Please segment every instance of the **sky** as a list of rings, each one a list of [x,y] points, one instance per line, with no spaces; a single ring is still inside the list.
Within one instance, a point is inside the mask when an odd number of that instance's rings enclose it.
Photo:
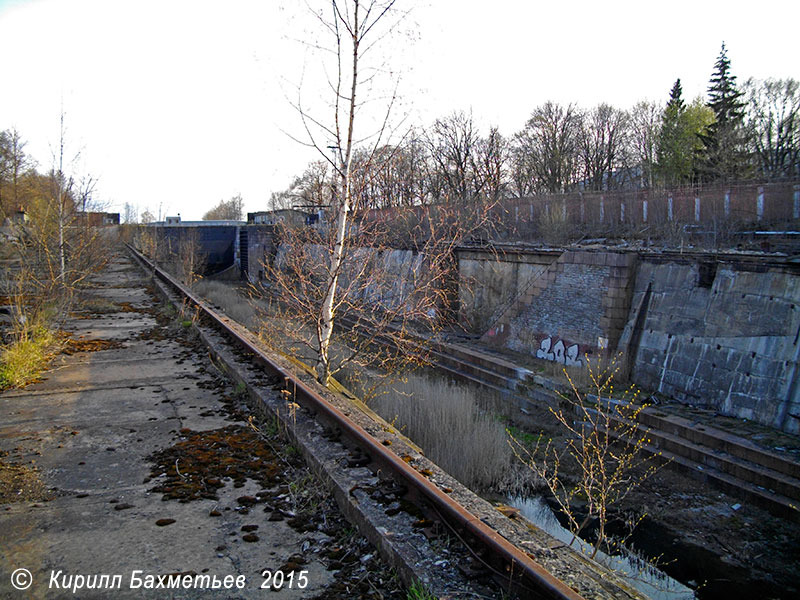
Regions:
[[[67,163],[77,177],[89,175],[96,180],[95,198],[110,212],[123,212],[125,203],[160,216],[180,214],[184,220],[198,219],[220,201],[241,193],[247,211],[266,210],[270,193],[284,189],[318,153],[297,141],[305,139],[299,114],[291,107],[300,88],[304,98],[324,100],[329,94],[307,42],[314,39],[314,19],[298,0],[0,0],[3,87],[0,96],[0,130],[16,128],[42,172],[50,168],[59,139],[59,120],[64,114]],[[800,18],[800,2],[763,0],[757,4],[737,1],[585,2],[398,0],[398,7],[411,9],[399,28],[382,41],[381,55],[399,74],[397,111],[403,126],[424,126],[456,110],[469,111],[484,133],[492,125],[508,136],[521,129],[535,107],[549,100],[589,108],[603,101],[625,109],[643,99],[665,102],[676,77],[681,79],[685,99],[704,95],[723,40],[739,83],[750,77],[800,78],[796,28]]]

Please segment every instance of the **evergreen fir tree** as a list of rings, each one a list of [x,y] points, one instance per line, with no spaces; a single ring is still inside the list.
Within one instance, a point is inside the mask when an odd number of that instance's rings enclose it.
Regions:
[[[744,125],[744,110],[743,93],[736,87],[736,77],[731,74],[730,61],[727,56],[727,50],[723,41],[720,54],[715,63],[715,69],[710,79],[708,90],[709,97],[708,105],[714,112],[715,120],[706,134],[701,136],[703,143],[702,158],[700,162],[700,178],[707,181],[742,179],[750,175],[746,149],[746,133]]]
[[[682,99],[682,88],[680,78],[675,81],[670,93],[670,98],[668,102],[667,107],[668,108],[672,107],[678,111],[682,111],[685,107],[684,103]]]
[[[691,175],[692,163],[692,151],[686,140],[686,128],[684,116],[685,110],[685,105],[682,98],[682,86],[678,78],[671,89],[669,100],[664,110],[657,152],[657,172],[662,182],[669,186],[682,184]]]
[[[715,64],[715,70],[711,77],[708,89],[709,99],[708,105],[714,111],[718,127],[733,126],[741,126],[744,118],[744,108],[745,104],[743,100],[744,93],[738,90],[736,86],[736,77],[730,73],[730,61],[727,56],[727,50],[723,41],[720,54]]]

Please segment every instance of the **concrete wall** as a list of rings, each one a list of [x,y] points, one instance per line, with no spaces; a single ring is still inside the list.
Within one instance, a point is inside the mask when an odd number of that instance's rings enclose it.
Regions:
[[[482,342],[569,366],[582,366],[584,357],[623,353],[629,376],[644,388],[729,415],[755,420],[793,433],[800,430],[800,263],[771,256],[732,254],[643,253],[595,249],[555,250],[528,250],[513,248],[502,253],[469,247],[458,251],[459,321],[470,331],[482,334]],[[376,265],[368,285],[350,293],[375,304],[390,307],[413,303],[415,290],[425,279],[425,258],[414,251],[360,249],[356,263]],[[198,228],[199,241],[213,264],[226,265],[233,261],[235,244],[252,282],[260,278],[264,263],[282,255],[269,226],[239,227],[247,236],[244,253],[235,228]],[[187,233],[186,228],[161,228],[173,246]]]
[[[243,277],[253,283],[264,280],[266,276],[265,262],[270,265],[276,251],[275,228],[271,225],[249,225],[239,228],[237,241],[239,248],[239,259]],[[242,241],[246,242],[245,251],[242,252]]]
[[[647,390],[659,392],[683,402],[704,406],[726,415],[755,420],[789,432],[800,432],[800,264],[779,258],[739,254],[712,254],[646,253],[585,250],[571,250],[560,253],[537,251],[500,254],[472,249],[459,251],[461,278],[461,322],[473,330],[484,328],[483,343],[574,367],[583,366],[584,357],[621,353],[630,379]]]
[[[547,267],[559,258],[561,251],[550,251],[528,252],[511,250],[500,253],[464,249],[458,251],[459,289],[459,322],[471,333],[483,333],[490,329],[506,310],[523,294],[534,279],[546,271]]]
[[[628,316],[636,258],[636,253],[583,250],[570,250],[562,253],[548,265],[523,277],[517,268],[516,297],[493,322],[481,339],[487,343],[543,359],[576,366],[582,364],[584,355],[604,354],[615,349],[624,329]]]
[[[362,247],[350,250],[350,259],[345,265],[339,277],[338,286],[339,294],[344,294],[352,301],[362,306],[372,306],[388,311],[419,315],[422,311],[433,317],[441,306],[432,307],[421,297],[420,290],[429,296],[426,287],[430,277],[424,254],[415,251],[396,249],[380,249]],[[281,243],[256,248],[252,242],[249,251],[251,264],[254,256],[267,256],[266,260],[274,261],[279,268],[286,260],[287,246]],[[307,245],[304,249],[310,272],[313,268],[311,263],[321,265],[329,260],[327,250],[321,246]],[[327,265],[313,269],[317,272],[325,272]],[[435,312],[429,314],[429,308]]]
[[[234,248],[237,226],[206,226],[202,227],[182,226],[153,226],[152,230],[159,238],[159,253],[163,252],[166,257],[180,254],[181,244],[191,243],[199,249],[200,273],[204,275],[220,272],[234,264]]]
[[[796,377],[798,369],[798,336],[800,332],[800,267],[784,261],[702,258],[643,256],[636,277],[633,304],[642,315],[639,319],[639,341],[630,348],[633,358],[632,377],[642,385],[689,403],[706,406],[724,414],[753,420],[792,432],[799,432],[800,419],[789,415],[800,414]],[[628,329],[636,328],[632,317]]]
[[[191,243],[197,250],[197,257],[201,263],[199,271],[201,275],[213,275],[237,266],[250,281],[257,281],[264,273],[263,260],[268,259],[275,254],[274,225],[211,225],[207,224],[197,225],[185,222],[179,225],[171,226],[152,226],[151,231],[155,232],[159,240],[159,252],[165,258],[177,258],[184,244]]]
[[[354,252],[355,262],[357,266],[367,265],[365,284],[351,286],[351,295],[364,303],[371,304],[384,310],[397,310],[404,306],[407,310],[414,311],[418,309],[414,299],[427,280],[425,259],[424,255],[414,251],[397,249],[377,250],[370,248],[359,248]],[[348,268],[345,272],[344,282],[346,286],[355,275]]]

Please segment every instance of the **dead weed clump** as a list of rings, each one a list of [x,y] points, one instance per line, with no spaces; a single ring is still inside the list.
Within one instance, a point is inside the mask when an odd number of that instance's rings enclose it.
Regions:
[[[253,331],[258,331],[258,321],[256,309],[252,305],[248,298],[243,295],[238,287],[225,282],[202,279],[193,285],[193,291],[203,297],[210,303],[221,309],[227,316]]]
[[[404,380],[393,384],[387,392],[376,397],[373,407],[384,418],[393,423],[425,451],[427,456],[446,471],[467,486],[481,491],[498,490],[507,491],[511,484],[521,485],[520,472],[508,443],[504,425],[492,414],[482,409],[475,391],[468,388],[412,374]]]
[[[76,339],[69,337],[66,341],[62,350],[62,354],[71,355],[81,352],[95,352],[104,350],[117,349],[121,348],[125,346],[122,342],[115,340],[94,339],[90,340]]]

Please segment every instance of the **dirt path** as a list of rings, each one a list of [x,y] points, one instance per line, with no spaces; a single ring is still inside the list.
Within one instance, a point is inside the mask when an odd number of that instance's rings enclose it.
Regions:
[[[232,390],[184,334],[178,321],[166,322],[140,273],[126,257],[116,256],[108,269],[96,279],[84,311],[73,316],[67,327],[75,341],[38,384],[0,395],[0,598],[90,597],[263,598],[264,570],[285,572],[281,597],[359,597],[361,591],[383,586],[384,597],[394,597],[401,592],[367,546],[351,531],[283,442],[266,443],[250,428]],[[243,468],[232,468],[233,456],[250,457]],[[33,582],[24,592],[12,586],[27,583],[27,574],[17,569],[27,569]],[[312,505],[314,517],[298,523],[298,514],[308,514]],[[79,587],[76,596],[64,587]]]

